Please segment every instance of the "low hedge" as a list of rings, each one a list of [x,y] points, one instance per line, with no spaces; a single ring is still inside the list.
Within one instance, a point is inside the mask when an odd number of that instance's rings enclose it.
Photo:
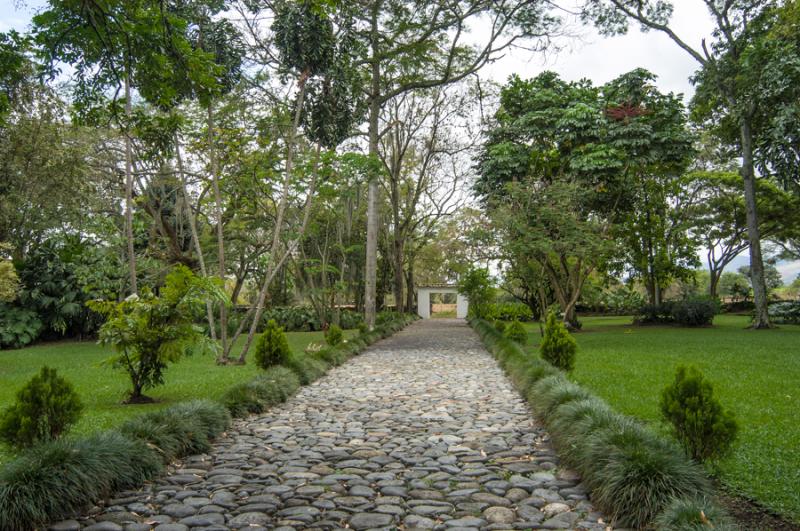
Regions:
[[[399,330],[415,320],[417,316],[403,315],[384,322],[373,330],[335,347],[330,347],[312,355],[293,355],[287,367],[273,367],[249,382],[237,384],[228,389],[219,402],[199,400],[179,404],[132,418],[116,429],[97,433],[84,438],[57,440],[34,447],[0,469],[0,531],[25,531],[78,513],[91,502],[108,497],[119,490],[134,488],[162,473],[166,464],[180,457],[210,451],[212,441],[229,427],[232,418],[261,412],[288,399],[304,383],[309,383],[320,377],[333,365],[339,365],[374,342]]]
[[[502,336],[491,323],[481,320],[472,320],[473,327],[547,428],[562,461],[579,472],[592,494],[592,503],[610,517],[615,526],[642,528],[658,522],[658,529],[693,529],[681,523],[688,518],[691,508],[703,507],[703,517],[717,529],[726,529],[730,521],[721,509],[710,501],[712,488],[703,468],[687,457],[676,443],[658,435],[640,423],[615,411],[603,401],[567,378],[565,374],[534,355],[527,353],[516,343]]]

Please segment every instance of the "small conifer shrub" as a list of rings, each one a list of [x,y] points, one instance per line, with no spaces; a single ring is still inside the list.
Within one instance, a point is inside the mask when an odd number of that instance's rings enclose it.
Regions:
[[[338,346],[344,341],[344,337],[342,329],[338,325],[332,324],[328,329],[325,335],[325,338],[328,345],[333,346]]]
[[[523,325],[520,321],[514,320],[506,327],[504,333],[503,331],[504,336],[511,340],[521,344],[525,344],[528,338],[528,334]]]
[[[505,332],[507,326],[505,322],[499,319],[494,321],[494,326],[496,330],[502,334]]]
[[[713,387],[696,368],[678,367],[674,381],[662,391],[660,406],[662,418],[672,426],[675,437],[682,445],[689,456],[699,462],[716,459],[727,453],[736,437],[738,426],[732,413],[723,409],[713,392]]]
[[[574,339],[569,333],[562,321],[559,320],[555,312],[550,312],[547,317],[544,334],[540,347],[541,355],[543,359],[558,368],[568,372],[574,368],[577,345]]]
[[[54,440],[67,431],[78,419],[83,409],[82,402],[71,384],[65,379],[57,374],[56,370],[46,366],[16,393],[16,402],[6,409],[0,415],[0,439],[12,446],[21,448],[33,446],[38,443]]]
[[[281,327],[279,327],[275,320],[269,320],[263,333],[259,338],[256,346],[255,357],[256,362],[259,367],[266,370],[272,367],[285,364],[290,356],[290,351],[285,333]]]

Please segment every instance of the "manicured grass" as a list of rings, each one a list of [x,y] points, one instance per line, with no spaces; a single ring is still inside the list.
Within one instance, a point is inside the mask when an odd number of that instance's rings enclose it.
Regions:
[[[0,410],[13,402],[16,393],[44,364],[54,368],[74,385],[86,407],[80,420],[70,433],[85,434],[117,425],[138,414],[159,409],[183,401],[198,398],[219,399],[226,389],[234,384],[252,379],[259,372],[253,362],[253,347],[248,354],[248,363],[244,365],[217,366],[213,357],[187,357],[165,370],[165,385],[146,391],[146,395],[155,399],[158,403],[141,405],[122,405],[131,385],[126,374],[103,363],[113,352],[92,342],[59,342],[38,345],[18,350],[0,350]],[[324,343],[323,332],[292,332],[287,334],[290,347],[293,352],[301,353],[310,342]],[[0,444],[0,463],[7,461],[12,455],[11,450]],[[345,331],[346,338],[357,331]],[[233,354],[238,357],[240,350],[234,349]]]
[[[678,365],[695,365],[710,379],[721,402],[734,411],[740,426],[740,433],[731,456],[719,463],[720,480],[734,490],[795,521],[800,523],[800,387],[800,326],[782,326],[776,330],[760,331],[747,330],[747,317],[723,315],[716,317],[714,327],[697,329],[669,327],[634,327],[629,317],[592,317],[582,319],[583,330],[575,335],[578,345],[576,367],[572,378],[598,394],[620,411],[652,423],[657,429],[666,430],[660,421],[658,404],[661,391],[674,377]],[[528,325],[531,345],[538,346],[539,329],[537,324]]]

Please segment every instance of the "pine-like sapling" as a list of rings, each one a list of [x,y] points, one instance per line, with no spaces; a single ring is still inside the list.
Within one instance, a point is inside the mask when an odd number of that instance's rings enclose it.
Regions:
[[[256,344],[255,359],[258,366],[265,370],[278,365],[285,365],[290,355],[290,351],[285,333],[281,327],[279,327],[275,320],[269,320],[263,333]]]
[[[683,446],[688,455],[699,462],[716,459],[728,452],[737,434],[738,426],[732,413],[723,409],[713,392],[713,386],[697,368],[679,367],[673,382],[662,391],[660,406],[662,418],[672,426],[675,437]]]
[[[17,393],[16,402],[6,409],[0,415],[0,439],[13,446],[22,448],[33,446],[38,443],[54,440],[67,431],[69,427],[77,421],[83,409],[82,402],[71,384],[65,379],[57,374],[56,370],[46,366],[24,386]]]
[[[559,320],[555,312],[550,312],[547,317],[544,334],[540,347],[541,355],[543,359],[559,369],[569,372],[574,368],[577,346],[575,339],[571,336],[563,322]]]
[[[328,329],[325,335],[325,338],[328,345],[333,346],[338,346],[344,341],[344,337],[342,329],[338,325],[332,324]]]
[[[528,336],[523,324],[519,320],[514,320],[505,328],[504,335],[507,338],[521,344],[525,344],[527,342]]]

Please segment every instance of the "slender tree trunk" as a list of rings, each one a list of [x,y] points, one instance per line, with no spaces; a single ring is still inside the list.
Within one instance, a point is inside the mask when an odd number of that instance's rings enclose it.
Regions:
[[[195,215],[190,205],[186,179],[178,134],[174,133],[174,140],[178,170],[180,176],[181,192],[186,213],[189,223],[192,242],[196,252],[201,273],[204,278],[208,276],[203,253],[200,243],[196,223]],[[213,309],[211,302],[207,301],[206,305],[209,328],[211,338],[215,341],[217,340],[215,323]]]
[[[709,269],[710,276],[709,281],[709,298],[716,299],[718,295],[719,282],[721,278],[722,270]]]
[[[741,137],[743,162],[741,172],[744,183],[744,190],[751,270],[750,274],[754,297],[755,311],[753,322],[753,329],[762,329],[771,327],[768,311],[768,293],[766,287],[757,212],[756,189],[753,154],[753,141],[750,121],[749,117],[744,117],[740,129]]]
[[[411,261],[406,272],[406,295],[407,299],[406,304],[406,310],[411,313],[414,309],[415,306],[414,301],[414,287],[415,283],[414,278],[414,270],[413,261]]]
[[[369,330],[374,330],[376,313],[377,256],[379,187],[377,170],[373,169],[370,173],[370,178],[368,186],[367,228],[365,271],[365,293],[364,297],[365,315],[365,322]],[[371,39],[373,61],[372,65],[371,94],[369,114],[369,155],[373,163],[379,159],[379,133],[380,95],[380,67],[378,53],[378,9],[377,1],[373,7],[372,20]]]
[[[219,167],[216,149],[216,140],[213,103],[209,103],[207,110],[207,121],[209,158],[213,192],[215,199],[216,234],[217,240],[219,277],[222,283],[223,290],[225,289],[226,279],[226,271],[222,201],[219,183]],[[222,348],[222,355],[219,361],[223,363],[227,362],[229,350],[228,343],[227,324],[228,318],[226,305],[220,304],[220,337]]]
[[[394,293],[396,305],[396,311],[403,314],[404,310],[403,288],[404,278],[403,264],[404,260],[404,242],[400,234],[398,229],[395,229],[394,246]]]
[[[129,266],[130,284],[130,290],[131,294],[138,294],[136,261],[134,245],[133,228],[133,191],[132,146],[129,128],[129,124],[126,124],[125,133],[125,174],[126,178],[125,189],[125,204],[126,206],[125,213],[127,248],[127,254]],[[126,75],[124,88],[126,101],[125,106],[126,117],[130,120],[132,111],[131,100],[131,94],[129,78]]]

